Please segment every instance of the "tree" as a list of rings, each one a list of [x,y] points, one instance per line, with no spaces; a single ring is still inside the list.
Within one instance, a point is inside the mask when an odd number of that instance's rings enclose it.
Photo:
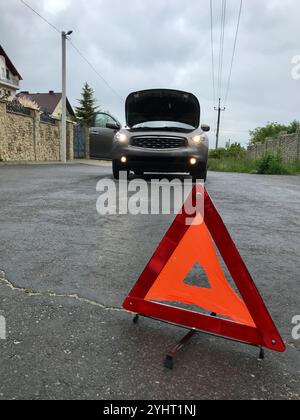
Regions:
[[[80,103],[80,107],[76,107],[76,117],[79,123],[84,126],[89,127],[91,127],[93,123],[93,119],[94,115],[98,108],[98,106],[95,106],[96,102],[96,100],[94,97],[94,92],[92,88],[87,84],[89,83],[85,83],[82,93],[82,97],[78,102]]]
[[[288,134],[292,134],[296,132],[298,127],[299,127],[299,122],[295,121],[294,121],[288,125],[284,125],[277,123],[269,123],[264,127],[259,127],[252,131],[250,131],[250,137],[251,135],[250,144],[252,145],[258,143],[265,143],[266,139],[269,138],[277,138],[281,132],[287,132]]]
[[[231,158],[238,159],[243,157],[246,151],[244,147],[239,143],[233,143],[231,144],[228,142],[225,148],[219,148],[215,150],[211,150],[209,155],[211,159],[212,158],[216,159]]]
[[[227,156],[230,157],[234,158],[238,158],[243,156],[246,150],[245,149],[241,144],[236,142],[231,144],[227,147]]]

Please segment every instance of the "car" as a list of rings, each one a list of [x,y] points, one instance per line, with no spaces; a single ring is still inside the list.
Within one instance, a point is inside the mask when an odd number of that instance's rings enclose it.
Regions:
[[[210,131],[210,127],[206,125],[199,127],[201,110],[199,102],[195,95],[183,91],[164,89],[153,89],[131,93],[126,100],[126,118],[127,128],[119,130],[116,134],[112,153],[113,159],[113,176],[119,180],[120,171],[132,171],[139,176],[143,176],[145,172],[157,173],[178,173],[185,172],[190,174],[195,179],[206,181],[207,177],[209,142],[206,133]],[[113,128],[109,123],[107,127],[118,129],[116,124]]]
[[[92,127],[90,130],[90,155],[91,159],[95,159],[112,160],[112,152],[114,140],[116,134],[122,127],[120,123],[116,118],[109,114],[105,112],[95,112]]]

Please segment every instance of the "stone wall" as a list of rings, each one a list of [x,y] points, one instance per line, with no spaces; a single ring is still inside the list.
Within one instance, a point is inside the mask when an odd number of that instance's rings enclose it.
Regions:
[[[264,153],[280,154],[284,161],[290,162],[300,160],[300,129],[298,129],[297,133],[288,135],[289,134],[283,133],[276,139],[267,139],[265,143],[259,143],[248,147],[248,154],[249,158],[257,160],[263,157]]]
[[[60,161],[60,128],[59,124],[54,125],[47,123],[40,122],[39,127],[36,127],[39,131],[38,141],[36,143],[36,151],[37,155],[36,160],[41,161],[49,160],[50,161]]]
[[[18,113],[8,111],[4,101],[0,101],[0,161],[60,161],[60,150],[61,124],[59,120],[54,120],[51,122],[42,122],[40,118],[40,111],[30,110],[29,115],[25,115]],[[68,123],[67,128],[67,160],[73,160],[73,123]]]

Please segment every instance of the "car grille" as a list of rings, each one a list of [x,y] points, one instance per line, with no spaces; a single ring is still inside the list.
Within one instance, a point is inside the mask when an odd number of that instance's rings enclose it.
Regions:
[[[186,146],[186,139],[178,137],[172,137],[152,136],[154,137],[149,136],[149,137],[134,137],[131,144],[136,147],[148,149],[164,150],[171,149],[177,149],[182,148]]]

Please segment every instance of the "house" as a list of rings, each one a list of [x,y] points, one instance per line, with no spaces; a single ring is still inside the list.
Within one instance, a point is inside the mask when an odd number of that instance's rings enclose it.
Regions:
[[[51,115],[55,118],[61,119],[62,113],[62,93],[55,93],[54,91],[50,91],[47,93],[35,93],[35,94],[27,92],[20,92],[16,97],[24,97],[29,99],[34,102],[39,106],[40,110]],[[72,120],[75,116],[75,113],[70,103],[67,98],[67,118]]]
[[[4,50],[0,44],[0,97],[7,96],[16,96],[17,90],[19,90],[20,81],[23,80],[21,76]]]

